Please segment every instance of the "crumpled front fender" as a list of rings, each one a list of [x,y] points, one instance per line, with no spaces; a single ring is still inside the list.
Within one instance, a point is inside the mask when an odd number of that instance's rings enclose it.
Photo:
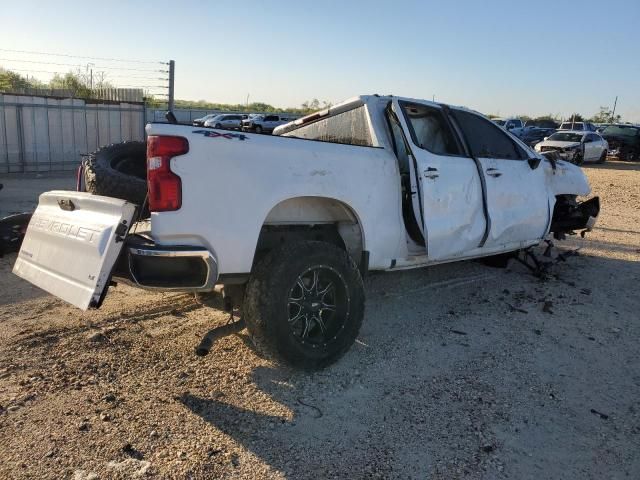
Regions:
[[[559,160],[556,167],[555,172],[548,161],[545,162],[550,191],[554,195],[570,195],[585,196],[592,192],[586,176],[580,167],[567,162]]]

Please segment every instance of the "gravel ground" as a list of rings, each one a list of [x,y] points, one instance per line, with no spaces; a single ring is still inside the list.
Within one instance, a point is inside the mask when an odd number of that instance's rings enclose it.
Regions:
[[[0,260],[0,478],[292,478],[593,479],[640,478],[640,332],[637,287],[640,277],[640,164],[609,163],[584,169],[604,205],[597,228],[585,238],[563,242],[562,250],[580,249],[579,254],[556,264],[549,279],[539,280],[515,262],[506,269],[494,269],[472,261],[415,271],[370,275],[366,281],[367,313],[358,342],[338,364],[315,374],[298,373],[256,355],[244,331],[234,332],[217,296],[203,306],[190,295],[144,292],[120,285],[112,289],[100,311],[80,312],[9,274],[16,255]],[[210,354],[198,357],[195,350],[211,344]]]

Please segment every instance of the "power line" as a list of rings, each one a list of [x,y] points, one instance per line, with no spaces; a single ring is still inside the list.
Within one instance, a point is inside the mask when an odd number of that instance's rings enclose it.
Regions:
[[[115,61],[133,63],[160,64],[169,64],[166,62],[154,61],[132,60],[114,58],[98,57],[82,56],[65,54],[45,52],[40,52],[21,50],[6,49],[0,48],[0,51],[16,53],[30,54],[35,55],[43,55],[63,57],[72,58],[81,58],[97,60],[108,61]]]
[[[168,78],[165,77],[161,78],[142,76],[115,75],[114,75],[107,74],[106,77],[108,77],[107,80],[113,78],[138,79],[152,81],[157,80],[164,81],[168,81]],[[6,70],[11,71],[23,72],[38,73],[63,74],[66,72],[53,71],[43,70],[25,69],[9,68]]]
[[[71,64],[52,62],[41,61],[27,60],[22,60],[6,58],[0,58],[0,61],[5,61],[22,63],[43,64],[60,66],[77,67],[86,67],[86,64]],[[104,66],[94,65],[93,68],[96,69],[101,69],[122,70],[133,71],[161,73],[168,73],[168,71],[160,70],[141,69],[124,67],[120,67]]]

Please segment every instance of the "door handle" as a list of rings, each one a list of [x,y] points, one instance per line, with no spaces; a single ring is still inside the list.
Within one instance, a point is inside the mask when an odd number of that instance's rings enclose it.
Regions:
[[[425,178],[427,178],[434,179],[439,177],[438,169],[432,167],[428,167],[423,173]]]
[[[496,177],[496,178],[501,176],[503,174],[500,172],[495,168],[490,168],[486,170],[486,172],[489,176]]]

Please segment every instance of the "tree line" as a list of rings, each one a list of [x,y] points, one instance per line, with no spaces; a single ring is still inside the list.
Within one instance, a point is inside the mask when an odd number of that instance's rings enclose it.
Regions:
[[[106,80],[104,76],[97,74],[91,77],[80,70],[76,72],[69,72],[63,75],[57,74],[48,82],[43,82],[33,78],[26,77],[16,72],[0,67],[0,93],[14,93],[30,89],[66,90],[73,98],[97,98],[95,90],[106,88],[117,88]],[[203,110],[243,112],[288,112],[298,114],[307,114],[321,109],[330,107],[331,103],[314,99],[302,103],[298,108],[286,108],[273,106],[267,103],[257,102],[242,104],[229,104],[210,102],[203,100],[194,101],[175,99],[175,107],[181,109],[196,109]],[[616,115],[607,107],[601,106],[598,112],[586,120],[595,123],[620,122],[622,116]],[[535,120],[533,121],[550,120],[558,122],[564,119],[549,114],[533,118],[527,115],[518,116],[524,121]],[[161,108],[166,106],[166,101],[152,96],[147,96],[144,103],[153,108]],[[584,116],[575,112],[565,120],[586,121]],[[488,114],[488,118],[496,118],[496,115]]]

